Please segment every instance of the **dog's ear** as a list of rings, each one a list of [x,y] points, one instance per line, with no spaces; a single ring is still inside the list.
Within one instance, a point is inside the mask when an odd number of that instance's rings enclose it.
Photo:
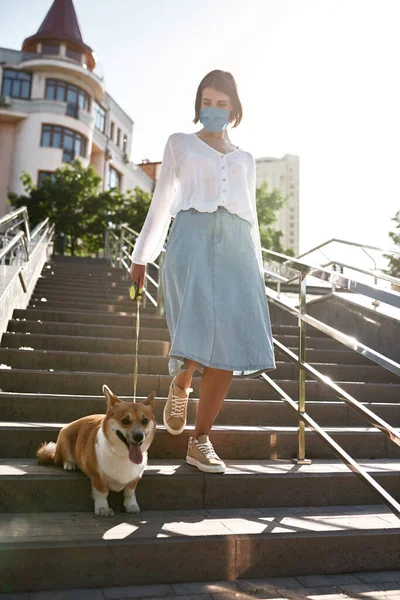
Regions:
[[[111,390],[105,383],[102,387],[103,395],[104,393],[107,403],[107,408],[112,408],[117,404],[122,402]]]
[[[149,406],[150,406],[152,410],[154,410],[155,394],[155,393],[153,390],[151,393],[146,399],[143,403],[144,405]]]

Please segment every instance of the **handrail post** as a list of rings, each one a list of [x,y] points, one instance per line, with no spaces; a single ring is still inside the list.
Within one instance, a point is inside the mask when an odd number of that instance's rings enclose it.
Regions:
[[[109,258],[109,234],[108,227],[105,231],[104,244],[104,251],[103,249],[104,255],[104,257],[107,261]]]
[[[30,243],[31,241],[31,236],[29,222],[28,214],[27,209],[25,209],[22,214],[24,222],[25,232],[27,242]]]
[[[300,415],[305,413],[306,401],[306,383],[305,378],[306,374],[301,364],[306,362],[306,322],[301,318],[306,312],[306,279],[307,275],[304,273],[300,273],[299,284],[299,360],[298,411],[299,415],[298,434],[298,455],[294,462],[299,465],[303,464],[311,464],[311,460],[305,458],[305,424]]]
[[[164,293],[162,281],[163,279],[164,257],[165,253],[161,251],[159,262],[159,275],[158,279],[157,298],[157,317],[164,317]]]
[[[119,248],[118,258],[119,264],[118,266],[121,267],[122,264],[123,252],[124,237],[125,233],[123,226],[121,225],[120,235]]]

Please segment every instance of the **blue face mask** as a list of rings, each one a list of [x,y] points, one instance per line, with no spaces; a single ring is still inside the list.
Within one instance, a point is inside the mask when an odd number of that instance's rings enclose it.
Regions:
[[[212,107],[205,108],[200,108],[200,121],[204,127],[210,131],[215,132],[221,131],[225,129],[229,123],[229,111],[224,109]]]

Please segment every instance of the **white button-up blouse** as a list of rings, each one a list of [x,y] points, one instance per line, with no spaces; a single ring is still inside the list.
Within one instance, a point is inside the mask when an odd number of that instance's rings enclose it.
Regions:
[[[251,153],[239,148],[226,154],[221,153],[207,144],[194,133],[178,133],[170,134],[165,147],[158,180],[146,218],[133,250],[131,257],[132,263],[145,265],[158,257],[163,247],[171,220],[179,211],[191,208],[204,212],[213,212],[221,205],[231,212],[249,221],[256,254],[261,274],[263,274],[262,254],[256,206],[256,166],[254,158]]]

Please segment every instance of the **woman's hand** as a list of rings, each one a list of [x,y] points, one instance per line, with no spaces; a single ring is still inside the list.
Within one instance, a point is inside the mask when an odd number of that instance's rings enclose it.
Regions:
[[[139,289],[143,288],[144,286],[145,281],[146,277],[146,265],[142,265],[133,263],[132,264],[130,268],[130,276],[132,281],[138,283],[139,285]]]

